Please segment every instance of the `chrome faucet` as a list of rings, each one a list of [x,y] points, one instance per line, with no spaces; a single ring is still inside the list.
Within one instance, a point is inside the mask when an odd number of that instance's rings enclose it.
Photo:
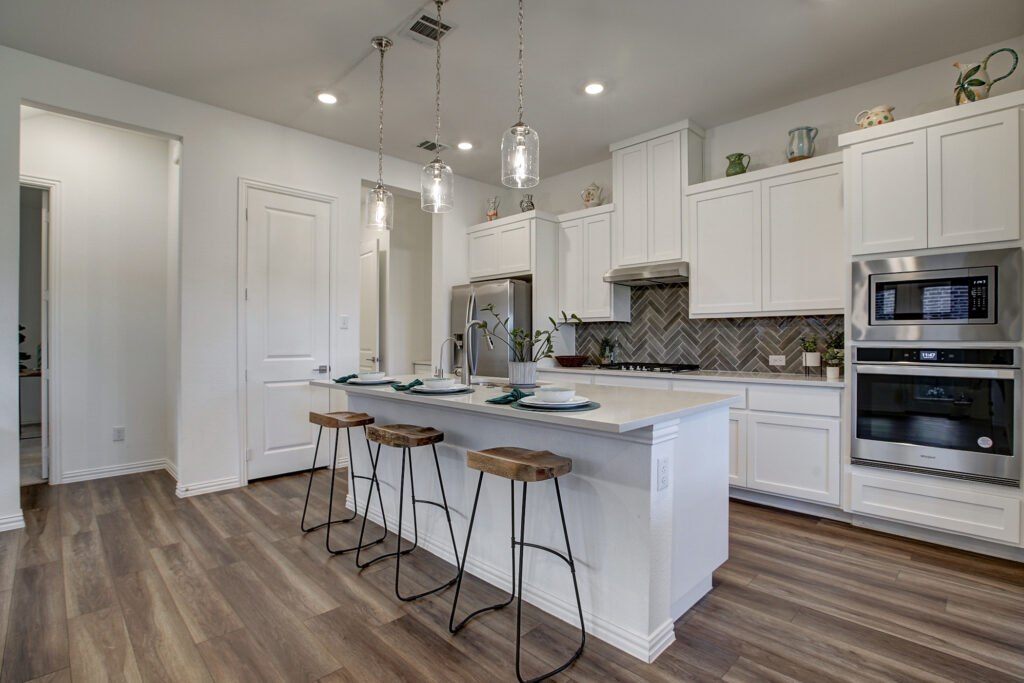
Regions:
[[[457,335],[452,335],[443,340],[440,348],[439,363],[434,372],[434,377],[439,378],[445,378],[444,363],[444,345],[449,342],[453,342],[457,348],[462,348],[462,342],[459,340]],[[455,370],[453,367],[453,374]]]
[[[462,378],[467,387],[472,385],[472,338],[470,334],[473,327],[481,327],[484,333],[484,337],[487,342],[490,349],[494,348],[493,343],[483,321],[475,319],[468,322],[464,332],[462,374]]]

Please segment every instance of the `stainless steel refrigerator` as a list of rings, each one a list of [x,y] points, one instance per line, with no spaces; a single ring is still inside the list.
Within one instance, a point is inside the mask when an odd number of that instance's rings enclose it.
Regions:
[[[520,328],[532,335],[532,299],[531,284],[523,280],[503,279],[453,287],[451,297],[451,334],[456,336],[458,344],[453,344],[452,369],[461,368],[465,342],[463,335],[468,322],[475,319],[486,321],[489,329],[494,330],[496,321],[494,315],[484,309],[489,305],[493,305],[495,314],[503,320],[507,317],[509,330]],[[474,327],[471,333],[471,371],[474,376],[509,377],[508,363],[511,359],[511,349],[496,338],[492,348],[485,342],[479,329]],[[507,335],[500,328],[495,334],[507,342]]]

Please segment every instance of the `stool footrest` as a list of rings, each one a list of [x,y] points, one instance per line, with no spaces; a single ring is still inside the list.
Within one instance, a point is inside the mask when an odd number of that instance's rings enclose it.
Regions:
[[[524,547],[529,547],[545,551],[558,557],[561,559],[570,567],[571,571],[575,572],[574,562],[560,552],[552,548],[532,543],[520,541],[514,541],[514,544]]]

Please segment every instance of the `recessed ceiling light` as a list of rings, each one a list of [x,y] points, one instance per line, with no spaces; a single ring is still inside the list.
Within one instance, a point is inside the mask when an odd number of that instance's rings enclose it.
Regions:
[[[337,98],[334,94],[327,92],[320,92],[317,96],[318,101],[324,104],[333,104],[337,103]]]
[[[461,150],[466,151],[473,149],[473,143],[466,141],[462,142],[458,143],[457,147]]]
[[[585,92],[590,95],[596,95],[602,93],[606,87],[601,83],[597,82],[593,82],[588,84],[584,88]]]

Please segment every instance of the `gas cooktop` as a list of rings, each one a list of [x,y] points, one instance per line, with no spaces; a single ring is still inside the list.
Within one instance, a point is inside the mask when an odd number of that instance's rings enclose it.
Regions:
[[[619,362],[599,365],[600,369],[655,372],[674,374],[694,372],[699,370],[700,366],[696,364],[646,363],[648,362]]]

